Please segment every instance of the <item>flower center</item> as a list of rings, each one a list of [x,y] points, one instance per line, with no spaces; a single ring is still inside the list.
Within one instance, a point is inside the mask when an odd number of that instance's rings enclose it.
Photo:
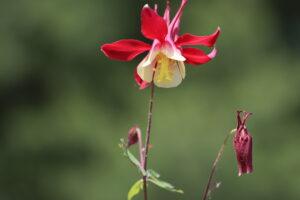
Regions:
[[[174,61],[173,61],[168,58],[163,54],[159,54],[157,57],[157,64],[155,72],[155,81],[159,83],[166,83],[172,81],[173,71],[172,73],[171,65],[172,65]]]

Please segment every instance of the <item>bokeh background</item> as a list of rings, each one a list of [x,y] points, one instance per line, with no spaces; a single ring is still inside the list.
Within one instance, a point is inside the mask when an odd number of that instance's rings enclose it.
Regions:
[[[136,123],[145,131],[149,90],[140,91],[133,81],[133,70],[143,56],[129,63],[108,60],[98,49],[101,44],[124,38],[136,38],[146,41],[140,34],[140,11],[146,0],[77,0],[53,0],[49,1],[29,0],[16,1],[2,0],[0,4],[0,180],[0,200],[116,200],[125,199],[129,188],[140,176],[122,155],[118,145],[119,139],[126,136],[128,129]],[[234,152],[229,144],[217,170],[217,180],[222,182],[221,187],[213,193],[212,199],[275,200],[295,200],[300,198],[300,148],[300,75],[300,41],[299,8],[293,0],[225,0],[198,1],[190,0],[182,19],[181,31],[203,35],[212,33],[219,25],[223,30],[218,42],[219,55],[212,62],[197,68],[187,65],[187,77],[179,87],[172,89],[156,89],[151,150],[149,166],[160,172],[163,178],[185,191],[184,195],[173,194],[150,185],[150,199],[162,200],[166,199],[193,200],[200,199],[213,160],[227,132],[235,127],[235,110],[240,109],[254,112],[247,126],[254,138],[254,174],[238,178]],[[179,0],[171,0],[173,14],[178,9]],[[162,14],[165,2],[151,0],[150,4],[157,2]]]

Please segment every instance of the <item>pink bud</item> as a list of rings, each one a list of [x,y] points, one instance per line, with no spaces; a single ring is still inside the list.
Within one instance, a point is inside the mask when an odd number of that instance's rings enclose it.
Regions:
[[[137,126],[133,126],[128,132],[128,140],[127,147],[131,147],[129,146],[136,144],[138,141],[139,140],[138,135],[138,131],[139,127]]]
[[[247,118],[251,115],[251,113],[239,111],[237,111],[237,120],[238,122],[236,132],[233,143],[236,154],[236,156],[238,164],[238,168],[239,172],[238,175],[240,176],[246,173],[250,173],[253,171],[252,160],[252,137],[248,131],[247,132],[246,123]],[[242,112],[242,118],[240,115]]]

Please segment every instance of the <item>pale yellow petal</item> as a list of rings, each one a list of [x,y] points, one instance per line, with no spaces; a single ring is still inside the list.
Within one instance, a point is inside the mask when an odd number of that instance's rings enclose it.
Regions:
[[[184,65],[180,64],[176,64],[178,63],[175,61],[169,61],[171,62],[170,65],[167,66],[169,71],[170,72],[169,77],[164,76],[160,73],[165,73],[164,70],[165,70],[165,66],[164,66],[159,63],[158,64],[155,72],[154,79],[154,84],[159,87],[165,88],[169,88],[176,87],[181,83],[185,75],[185,69]]]
[[[185,78],[186,74],[184,62],[177,62],[178,67],[180,71],[182,78],[183,80]]]

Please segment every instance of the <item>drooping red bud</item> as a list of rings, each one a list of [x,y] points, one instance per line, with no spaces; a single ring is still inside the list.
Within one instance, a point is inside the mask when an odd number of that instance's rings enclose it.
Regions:
[[[233,143],[236,154],[236,156],[238,164],[238,168],[239,172],[238,175],[240,176],[246,173],[250,173],[253,171],[252,158],[252,137],[248,131],[246,127],[246,121],[247,119],[252,113],[237,111],[237,126],[236,133],[234,137]]]
[[[127,147],[131,147],[130,146],[135,144],[137,143],[139,139],[138,135],[138,131],[139,127],[137,126],[133,126],[128,132],[128,140]]]

